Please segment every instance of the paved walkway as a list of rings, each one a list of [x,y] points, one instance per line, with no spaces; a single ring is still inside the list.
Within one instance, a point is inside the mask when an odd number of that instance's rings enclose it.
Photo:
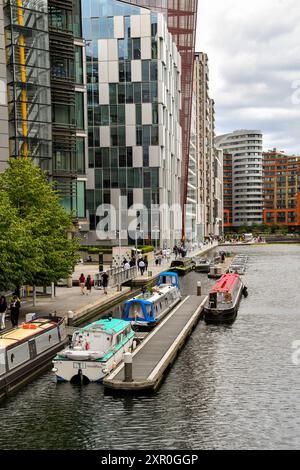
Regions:
[[[37,306],[33,306],[32,298],[22,299],[22,305],[19,319],[19,323],[25,321],[26,315],[28,313],[47,314],[55,312],[66,317],[68,316],[68,311],[72,311],[78,315],[93,308],[100,308],[104,306],[108,300],[114,301],[124,294],[130,291],[130,287],[122,287],[122,294],[115,288],[108,288],[108,293],[106,296],[101,288],[100,290],[93,289],[89,295],[82,295],[80,287],[74,287],[70,288],[64,287],[56,287],[56,297],[52,299],[48,296],[37,296]],[[154,262],[149,265],[148,272],[136,279],[147,281],[151,281],[151,279],[159,274],[159,273],[168,269],[172,260],[174,259],[173,253],[170,260],[162,260],[161,266],[156,266]],[[73,277],[77,280],[82,272],[86,277],[89,273],[93,277],[98,271],[98,266],[94,264],[77,265]],[[218,244],[213,245],[205,245],[201,250],[197,249],[186,256],[199,256],[204,255]],[[6,322],[6,329],[11,328],[11,323],[8,315]]]

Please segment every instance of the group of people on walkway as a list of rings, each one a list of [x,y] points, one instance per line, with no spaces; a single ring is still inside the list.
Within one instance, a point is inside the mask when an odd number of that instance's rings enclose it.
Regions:
[[[133,255],[129,261],[125,258],[124,258],[123,262],[123,266],[125,270],[128,269],[133,268],[131,267],[137,266],[140,271],[142,276],[144,275],[144,272],[148,270],[148,257],[146,256],[137,258],[134,256]]]
[[[81,290],[81,294],[84,295],[90,295],[92,290],[92,288],[94,285],[94,281],[91,276],[92,275],[88,275],[86,279],[84,273],[82,273],[79,279],[79,286]],[[101,277],[102,281],[102,286],[104,290],[104,294],[108,295],[107,294],[107,291],[109,276],[106,272],[103,272]]]
[[[6,315],[8,308],[10,309],[10,316],[12,327],[17,327],[18,323],[21,305],[20,299],[15,295],[11,298],[9,307],[5,296],[2,295],[0,298],[0,330],[4,330],[6,327],[5,323]]]

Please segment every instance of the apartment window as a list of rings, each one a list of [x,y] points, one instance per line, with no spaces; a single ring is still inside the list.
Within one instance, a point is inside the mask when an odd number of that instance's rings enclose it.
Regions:
[[[140,38],[135,38],[132,40],[133,58],[134,60],[138,60],[141,59],[141,42]]]
[[[76,139],[76,162],[77,170],[80,174],[84,174],[85,172],[85,142],[84,138],[78,137]]]
[[[80,92],[76,92],[75,95],[75,117],[76,127],[80,129],[84,129],[84,94]]]
[[[78,46],[75,46],[75,82],[79,84],[83,84],[83,51],[82,47]]]

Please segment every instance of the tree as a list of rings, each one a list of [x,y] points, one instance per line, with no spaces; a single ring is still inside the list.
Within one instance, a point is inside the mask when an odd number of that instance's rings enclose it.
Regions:
[[[0,192],[2,196],[2,206],[3,225],[0,232],[1,242],[1,257],[7,261],[8,255],[7,250],[12,242],[15,250],[15,258],[13,264],[9,263],[6,269],[5,277],[21,284],[38,285],[48,285],[52,282],[56,282],[61,278],[66,278],[71,274],[78,258],[78,252],[80,245],[78,238],[68,239],[67,232],[74,230],[72,218],[60,204],[59,197],[52,184],[48,182],[44,173],[31,160],[18,158],[10,160],[9,167],[0,177]],[[11,242],[7,238],[7,233],[15,232]],[[6,280],[9,284],[13,282]]]

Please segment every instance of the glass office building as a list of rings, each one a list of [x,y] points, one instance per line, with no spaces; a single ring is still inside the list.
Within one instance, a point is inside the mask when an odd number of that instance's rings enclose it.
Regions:
[[[87,106],[85,60],[85,45],[82,38],[81,17],[81,0],[6,0],[0,1],[0,19],[3,11],[6,55],[6,67],[9,122],[9,156],[14,157],[32,158],[43,170],[47,171],[50,179],[54,180],[61,196],[62,205],[77,218],[84,220],[86,215],[85,194],[85,179],[87,148]]]
[[[127,208],[136,205],[145,206],[149,211],[152,205],[160,205],[160,217],[149,213],[148,228],[138,235],[146,242],[151,242],[153,238],[152,229],[159,233],[161,243],[175,237],[174,227],[175,222],[170,206],[180,203],[180,183],[182,155],[182,146],[180,120],[181,90],[181,59],[166,23],[163,15],[144,8],[117,1],[84,0],[82,4],[83,36],[86,42],[89,150],[88,161],[87,204],[90,222],[90,229],[94,231],[100,219],[97,215],[97,207],[103,204],[112,204],[118,211],[122,195],[126,200]],[[97,238],[94,232],[89,234],[90,243]],[[126,239],[122,236],[124,243],[133,242],[131,238]]]
[[[51,125],[50,63],[48,21],[48,0],[32,1],[4,0],[4,14],[7,68],[9,123],[10,156],[32,157],[43,169],[51,171],[52,131]]]
[[[181,57],[181,85],[182,103],[180,115],[180,122],[182,129],[182,167],[181,190],[181,203],[183,208],[187,200],[190,138],[190,126],[192,110],[193,76],[197,12],[198,0],[128,0],[130,3],[139,5],[143,7],[148,7],[156,11],[162,12],[166,18],[168,29],[171,34],[179,52]],[[185,223],[185,217],[183,217],[183,223]]]

